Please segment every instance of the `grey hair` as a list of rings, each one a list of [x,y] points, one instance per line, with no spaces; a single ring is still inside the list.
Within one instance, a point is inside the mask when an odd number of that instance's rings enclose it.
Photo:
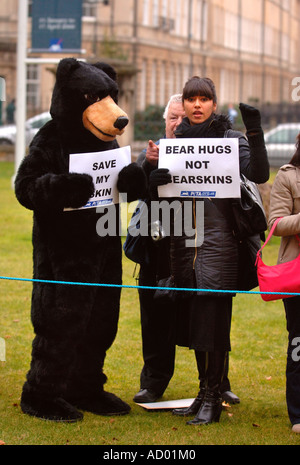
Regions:
[[[175,103],[182,103],[182,94],[175,94],[170,97],[169,101],[166,106],[164,111],[163,118],[166,119],[170,105],[170,104]]]

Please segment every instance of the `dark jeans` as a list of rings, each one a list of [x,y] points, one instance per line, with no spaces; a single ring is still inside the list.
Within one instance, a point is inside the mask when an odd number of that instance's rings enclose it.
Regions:
[[[300,297],[296,296],[288,299],[283,299],[283,301],[286,313],[288,337],[287,364],[286,365],[286,398],[289,417],[292,424],[296,424],[300,423]]]

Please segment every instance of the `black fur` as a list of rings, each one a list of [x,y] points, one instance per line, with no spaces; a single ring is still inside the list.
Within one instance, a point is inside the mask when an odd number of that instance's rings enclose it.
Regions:
[[[108,64],[91,65],[71,59],[63,59],[58,66],[57,77],[52,99],[51,112],[53,119],[42,128],[32,142],[29,155],[25,157],[19,169],[15,183],[16,196],[21,204],[34,212],[33,229],[33,275],[34,279],[83,283],[106,283],[120,285],[122,273],[121,262],[122,251],[120,235],[99,237],[95,227],[101,215],[94,209],[64,211],[65,208],[75,208],[85,205],[94,188],[92,179],[89,175],[68,173],[69,154],[108,150],[118,147],[117,142],[102,142],[82,126],[82,114],[87,104],[82,94],[93,93],[102,97],[110,95],[116,100],[118,91],[115,72]],[[103,385],[107,381],[103,369],[106,352],[114,341],[117,332],[119,312],[120,287],[99,287],[33,282],[31,314],[36,335],[32,345],[32,361],[22,393],[21,408],[27,414],[54,421],[76,421],[82,418],[76,407],[103,415],[129,413],[130,406],[114,395],[104,392]],[[129,167],[129,180],[122,174],[122,188],[126,189],[126,183],[131,185],[135,176],[141,172]],[[118,207],[111,206],[115,211],[118,223]]]

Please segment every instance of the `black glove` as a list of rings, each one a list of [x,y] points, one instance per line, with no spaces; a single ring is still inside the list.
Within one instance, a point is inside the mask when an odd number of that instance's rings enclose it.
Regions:
[[[92,177],[87,174],[70,173],[64,174],[58,174],[48,173],[36,179],[35,188],[38,208],[42,208],[61,209],[70,207],[71,208],[79,208],[85,205],[94,192],[94,186]]]
[[[170,183],[171,183],[172,179],[168,169],[164,168],[154,169],[150,174],[149,179],[149,187],[150,195],[151,199],[156,199],[158,198],[157,187],[163,185]]]
[[[257,131],[261,129],[261,118],[260,111],[254,107],[251,106],[243,103],[240,103],[239,107],[242,117],[244,123],[247,130],[248,131]]]
[[[118,176],[117,187],[120,193],[127,193],[127,202],[131,202],[135,200],[145,198],[147,194],[147,179],[145,174],[142,168],[136,163],[131,163],[123,168],[120,172]]]

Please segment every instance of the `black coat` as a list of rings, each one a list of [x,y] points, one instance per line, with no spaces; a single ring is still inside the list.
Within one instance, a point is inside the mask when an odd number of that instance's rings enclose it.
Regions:
[[[197,200],[193,199],[193,209],[197,202],[204,202],[204,240],[202,246],[186,247],[186,240],[190,239],[184,233],[180,236],[172,235],[171,240],[170,266],[176,287],[197,287],[198,289],[233,290],[237,288],[238,266],[238,243],[233,233],[233,222],[230,199],[213,199]],[[224,116],[220,115],[214,117],[212,125],[203,133],[199,125],[191,126],[186,118],[176,131],[176,137],[187,138],[210,137],[227,137],[239,139],[239,155],[240,171],[249,179],[257,183],[267,182],[269,175],[269,166],[262,132],[257,135],[246,138],[241,132],[230,130],[230,124]]]

